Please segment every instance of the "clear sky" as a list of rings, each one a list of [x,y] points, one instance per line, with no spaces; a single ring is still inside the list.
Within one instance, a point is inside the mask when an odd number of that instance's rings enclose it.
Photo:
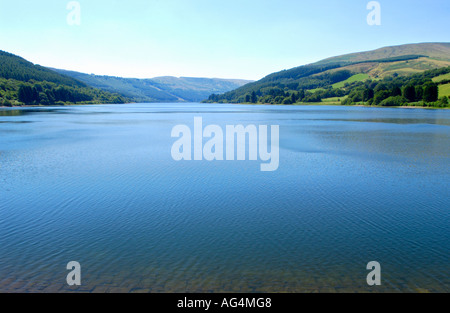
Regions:
[[[102,75],[145,78],[160,76],[182,76],[259,79],[271,73],[342,54],[375,49],[384,46],[422,42],[450,42],[450,0],[379,0],[381,7],[381,26],[369,26],[367,20],[369,0],[145,0],[79,0],[81,11],[81,22],[79,26],[71,26],[67,23],[68,9],[66,0],[0,0],[0,49],[19,55],[35,63],[46,66]]]

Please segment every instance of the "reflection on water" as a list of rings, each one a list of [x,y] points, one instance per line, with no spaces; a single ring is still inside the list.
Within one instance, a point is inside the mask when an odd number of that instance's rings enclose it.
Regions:
[[[370,122],[375,123],[382,123],[403,124],[430,124],[443,125],[450,126],[448,119],[443,119],[421,118],[423,119],[415,118],[416,119],[410,118],[411,119],[405,118],[373,118],[367,117],[364,119],[344,119],[340,118],[334,119],[313,119],[316,120],[331,121],[354,122],[361,122],[366,123]]]
[[[5,110],[1,108],[0,109],[0,116],[18,116],[22,115],[24,111],[22,110]]]
[[[337,292],[356,291],[449,292],[449,259],[450,137],[450,111],[354,108],[317,106],[298,107],[183,104],[133,104],[135,105],[0,109],[0,291],[165,292]],[[272,173],[259,172],[259,162],[174,162],[171,157],[171,129],[178,124],[192,125],[195,116],[202,116],[205,124],[265,124],[280,125],[280,169]],[[76,260],[82,265],[82,286],[72,289],[65,284],[67,262]],[[367,263],[374,260],[382,264],[382,286],[374,288],[366,285]]]

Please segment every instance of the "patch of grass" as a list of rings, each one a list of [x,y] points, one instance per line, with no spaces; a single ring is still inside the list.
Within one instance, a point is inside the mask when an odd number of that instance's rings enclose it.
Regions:
[[[422,60],[420,61],[412,61],[400,62],[392,65],[386,68],[387,71],[402,70],[411,69],[415,70],[424,71],[429,70],[434,68],[434,65],[427,60],[423,61]]]
[[[313,93],[317,92],[318,91],[322,91],[326,90],[322,88],[317,88],[315,89],[310,89],[309,91]]]
[[[445,80],[450,80],[450,73],[446,73],[448,74],[441,75],[436,77],[432,79],[434,82],[438,83]]]
[[[333,84],[333,88],[337,89],[340,88],[344,87],[346,83],[350,83],[358,81],[363,81],[369,79],[369,75],[367,74],[357,74],[352,76],[346,80],[335,84]]]
[[[440,85],[439,88],[439,98],[441,98],[445,96],[450,97],[450,83],[448,84]]]
[[[327,103],[339,103],[345,100],[348,96],[343,96],[345,97],[335,97],[322,99],[322,102]]]

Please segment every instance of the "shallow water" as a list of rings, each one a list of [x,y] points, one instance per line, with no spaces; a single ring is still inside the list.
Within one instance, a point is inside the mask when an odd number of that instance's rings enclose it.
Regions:
[[[317,106],[249,106],[193,104],[131,104],[43,108],[0,109],[0,292],[55,292],[74,291],[97,292],[332,292],[398,291],[405,292],[448,292],[450,284],[450,110],[396,109]],[[171,129],[178,124],[192,125],[195,116],[203,117],[203,124],[280,125],[280,168],[274,172],[260,172],[260,161],[177,161],[171,158]],[[82,287],[69,287],[66,283],[66,264],[76,260],[82,265]],[[382,286],[368,287],[366,264],[376,260],[382,265]]]

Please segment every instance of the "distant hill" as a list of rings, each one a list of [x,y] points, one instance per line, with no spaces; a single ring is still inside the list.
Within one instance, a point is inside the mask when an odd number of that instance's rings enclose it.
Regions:
[[[430,75],[447,73],[432,70],[450,67],[450,43],[421,43],[381,48],[373,51],[355,53],[329,58],[318,62],[271,74],[260,80],[246,85],[224,94],[212,94],[207,102],[258,103],[286,104],[300,102],[320,102],[325,98],[342,98],[349,95],[353,89],[367,83],[378,82],[382,80],[397,79],[400,88],[404,86],[400,83],[407,83],[407,77],[418,79],[423,85],[427,80],[432,81]],[[427,71],[427,75],[419,76]]]
[[[424,55],[436,60],[450,61],[450,43],[421,43],[417,44],[410,44],[395,46],[385,47],[371,51],[347,54],[340,56],[328,58],[316,63],[317,64],[337,63],[344,62],[358,62],[372,60],[391,58],[407,55]]]
[[[4,51],[0,51],[0,105],[6,106],[21,105],[53,105],[76,104],[105,103],[122,103],[128,101],[125,97],[105,91],[89,87],[87,84],[68,76],[63,75],[47,68],[32,63],[20,57]]]
[[[51,69],[61,74],[71,77],[84,83],[92,87],[101,89],[106,91],[119,93],[135,102],[197,102],[207,99],[210,94],[215,93],[223,93],[235,89],[244,85],[252,81],[233,79],[201,78],[195,78],[183,77],[179,78],[173,77],[160,77],[149,79],[123,78],[117,77],[92,75],[71,71],[56,69]]]

